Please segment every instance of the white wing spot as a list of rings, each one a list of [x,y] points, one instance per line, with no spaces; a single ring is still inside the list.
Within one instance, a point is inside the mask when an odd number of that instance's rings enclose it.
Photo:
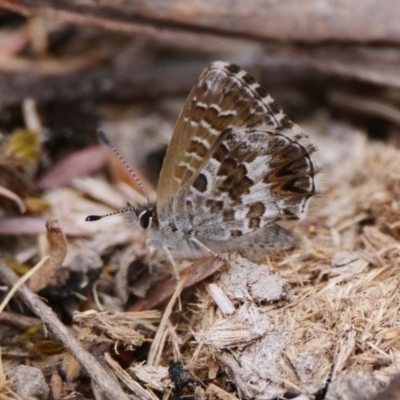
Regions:
[[[220,112],[218,116],[235,116],[237,114],[236,110],[226,110],[228,111],[224,111]]]
[[[274,102],[273,98],[269,95],[268,95],[263,98],[262,99],[263,102],[268,105],[269,104],[273,103]]]
[[[211,64],[211,68],[217,68],[224,69],[230,65],[230,63],[221,61],[216,61]]]
[[[241,79],[242,77],[243,79],[243,76],[247,75],[247,72],[243,70],[239,71],[236,75],[237,77]]]
[[[215,104],[211,104],[209,107],[209,108],[214,110],[218,112],[219,113],[221,112],[221,108],[216,104],[214,103]]]
[[[212,128],[211,125],[206,121],[201,119],[200,124],[203,128],[207,129],[208,133],[209,133],[214,136],[218,136],[221,132],[222,131]]]
[[[209,150],[211,147],[209,142],[208,141],[208,140],[202,138],[197,136],[194,136],[192,139],[193,141],[203,144],[205,148],[206,147]]]
[[[200,125],[204,128],[208,130],[211,129],[211,125],[206,121],[204,119],[200,121]]]
[[[185,155],[188,157],[190,157],[198,160],[199,161],[203,160],[204,159],[197,154],[198,153],[192,152],[192,153],[185,151]]]
[[[258,83],[254,83],[249,86],[252,91],[255,91],[256,88],[260,86]]]
[[[184,167],[190,171],[193,172],[197,171],[195,170],[197,169],[193,167],[189,164],[185,162],[181,162],[177,165],[180,167]]]
[[[209,133],[210,133],[214,136],[218,136],[221,132],[222,131],[212,128],[209,129]]]
[[[197,107],[201,108],[206,109],[208,108],[207,104],[201,102],[197,102],[196,104],[196,108]]]

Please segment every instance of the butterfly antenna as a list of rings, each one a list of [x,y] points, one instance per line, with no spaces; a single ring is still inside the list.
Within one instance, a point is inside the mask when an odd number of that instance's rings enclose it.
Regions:
[[[138,185],[142,193],[146,198],[149,203],[150,201],[147,192],[144,187],[142,183],[129,165],[118,151],[111,142],[102,129],[98,129],[97,133],[99,138],[102,142],[108,146],[130,173]]]
[[[101,219],[106,217],[124,213],[137,211],[136,210],[136,208],[132,207],[128,207],[130,208],[121,209],[121,210],[106,214],[100,215],[90,215],[86,217],[85,221],[91,222],[93,221],[97,221]]]

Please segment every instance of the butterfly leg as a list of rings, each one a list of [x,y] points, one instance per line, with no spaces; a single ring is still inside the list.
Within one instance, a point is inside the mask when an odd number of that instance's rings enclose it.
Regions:
[[[216,258],[225,262],[229,261],[228,260],[213,251],[199,240],[195,237],[190,237],[190,239],[189,240],[194,243],[202,249],[204,250],[215,257]]]
[[[173,276],[174,275],[177,282],[180,282],[180,276],[177,267],[176,263],[168,247],[159,240],[151,238],[146,239],[146,248],[148,249],[153,245],[157,245],[155,246],[163,247],[162,248],[167,256],[168,259],[171,264],[173,272]]]
[[[181,281],[179,273],[177,267],[176,263],[168,247],[159,240],[150,238],[149,237],[146,241],[146,247],[148,248],[153,244],[160,246],[164,251],[167,256],[167,257],[171,264],[176,281],[176,289],[178,288],[179,284]],[[178,307],[179,311],[182,311],[182,305],[180,295],[178,298]]]
[[[168,247],[169,246],[163,245],[162,247],[166,254],[171,264],[173,271],[173,273],[178,283],[180,282],[180,276],[177,267],[176,263]]]
[[[164,244],[162,247],[166,254],[172,266],[174,275],[175,275],[176,283],[175,289],[177,290],[180,282],[181,282],[179,273],[177,267],[176,263],[168,247]],[[181,298],[179,294],[178,301],[178,307],[179,311],[182,311],[182,307]]]

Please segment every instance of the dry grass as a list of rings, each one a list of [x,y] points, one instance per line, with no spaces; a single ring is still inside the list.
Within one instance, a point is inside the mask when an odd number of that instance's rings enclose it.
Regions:
[[[215,357],[234,380],[242,397],[270,399],[290,393],[301,393],[312,395],[322,391],[330,379],[326,398],[370,398],[374,392],[385,386],[393,375],[399,372],[400,328],[399,256],[400,244],[399,216],[400,204],[400,152],[389,145],[367,142],[360,138],[353,138],[357,146],[339,162],[331,164],[331,169],[325,175],[327,189],[306,220],[294,228],[297,235],[303,237],[303,242],[294,252],[270,258],[265,265],[257,266],[239,259],[215,282],[236,306],[235,313],[227,315],[218,307],[211,313],[207,294],[200,298],[201,330],[196,336],[198,342],[205,344],[197,359],[198,365],[208,365]]]

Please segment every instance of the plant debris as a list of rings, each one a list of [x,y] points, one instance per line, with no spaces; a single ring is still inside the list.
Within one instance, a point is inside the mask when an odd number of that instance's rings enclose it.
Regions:
[[[55,20],[2,14],[6,27],[0,29],[0,256],[0,398],[17,400],[29,396],[58,400],[103,398],[110,399],[285,399],[294,398],[326,400],[373,399],[400,373],[400,278],[398,273],[400,244],[400,170],[398,85],[396,36],[389,29],[361,36],[351,23],[338,30],[337,20],[325,30],[313,24],[311,32],[296,24],[304,43],[278,43],[279,32],[260,31],[260,24],[251,24],[253,35],[242,35],[239,28],[253,19],[238,18],[239,3],[228,12],[222,4],[215,21],[230,17],[221,26],[201,24],[194,14],[209,18],[211,9],[169,6],[153,16],[158,2],[138,8],[132,22],[126,22],[125,5],[113,5],[113,17],[107,14],[107,1],[79,16],[70,4],[37,6],[23,0],[16,0],[3,6],[24,14],[34,13],[52,15]],[[234,60],[255,73],[315,144],[321,176],[317,193],[302,220],[281,223],[298,241],[293,249],[268,253],[254,260],[232,252],[198,260],[176,259],[180,280],[173,277],[171,263],[162,248],[150,245],[138,222],[117,214],[90,224],[84,220],[89,214],[116,214],[128,204],[137,205],[146,201],[136,182],[117,157],[96,140],[96,130],[101,126],[143,183],[150,200],[156,198],[156,179],[182,103],[203,67],[215,58]],[[290,16],[281,27],[288,41],[293,36]],[[342,41],[347,33],[348,43],[319,44],[316,38],[336,41],[338,33]],[[282,10],[271,4],[270,20]],[[390,47],[369,41],[389,39]],[[368,12],[356,14],[363,21]],[[308,4],[312,14],[321,13]],[[339,14],[328,6],[331,16]]]

